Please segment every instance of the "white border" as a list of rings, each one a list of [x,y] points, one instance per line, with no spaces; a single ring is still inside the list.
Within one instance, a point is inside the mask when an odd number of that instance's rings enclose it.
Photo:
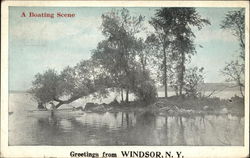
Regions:
[[[118,154],[118,157],[122,157],[120,150],[147,151],[161,151],[163,154],[167,151],[175,152],[180,150],[185,157],[233,157],[231,158],[240,157],[246,157],[249,153],[249,87],[249,2],[245,1],[173,1],[104,1],[64,1],[5,1],[2,2],[1,27],[2,29],[1,36],[1,109],[1,157],[70,157],[70,151],[81,152],[99,152],[100,155],[103,152],[114,152]],[[120,7],[124,6],[129,7],[137,6],[142,7],[161,7],[165,6],[170,7],[239,7],[244,7],[246,12],[245,22],[246,24],[246,31],[245,35],[246,41],[246,70],[245,75],[246,79],[245,98],[245,125],[244,146],[193,146],[8,146],[8,6],[58,6],[79,7],[83,6],[94,7],[110,7],[108,6]]]

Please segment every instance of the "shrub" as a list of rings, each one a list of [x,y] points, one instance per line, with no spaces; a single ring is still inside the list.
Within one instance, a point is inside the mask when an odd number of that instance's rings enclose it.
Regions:
[[[142,101],[146,103],[150,103],[154,102],[157,96],[157,91],[155,86],[153,82],[151,81],[147,81],[147,80],[143,82],[137,85],[137,86],[134,93],[135,93],[136,96]]]

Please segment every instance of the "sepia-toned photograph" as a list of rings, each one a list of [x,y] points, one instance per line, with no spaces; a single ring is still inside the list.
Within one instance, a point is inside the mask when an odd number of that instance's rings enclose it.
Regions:
[[[8,110],[8,133],[7,138],[9,146],[178,146],[232,146],[245,147],[246,107],[249,85],[245,77],[250,75],[245,67],[249,57],[245,49],[250,45],[246,38],[248,22],[246,18],[248,11],[245,7],[232,7],[152,6],[21,6],[8,6],[8,52],[7,87],[8,97],[6,106]]]

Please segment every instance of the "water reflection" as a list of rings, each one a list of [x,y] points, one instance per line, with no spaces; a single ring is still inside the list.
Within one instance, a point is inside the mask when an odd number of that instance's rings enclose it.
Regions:
[[[179,145],[243,145],[244,123],[244,118],[230,115],[217,116],[213,115],[188,116],[158,116],[150,112],[115,112],[113,113],[107,112],[102,114],[96,113],[85,113],[80,117],[59,117],[55,115],[47,117],[31,117],[24,119],[18,124],[14,126],[10,124],[10,135],[11,139],[9,141],[10,145]],[[26,132],[26,135],[22,135],[22,139],[18,138],[18,132]],[[24,123],[26,128],[23,128]],[[20,119],[14,121],[20,121]]]

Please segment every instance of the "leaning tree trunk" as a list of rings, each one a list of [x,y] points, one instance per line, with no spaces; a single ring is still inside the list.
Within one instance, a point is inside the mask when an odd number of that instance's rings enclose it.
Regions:
[[[82,96],[86,96],[86,94],[81,94],[74,96],[71,98],[67,100],[63,100],[55,98],[53,100],[57,102],[59,103],[54,107],[57,109],[62,105],[64,104],[68,104],[78,99],[84,97]]]

